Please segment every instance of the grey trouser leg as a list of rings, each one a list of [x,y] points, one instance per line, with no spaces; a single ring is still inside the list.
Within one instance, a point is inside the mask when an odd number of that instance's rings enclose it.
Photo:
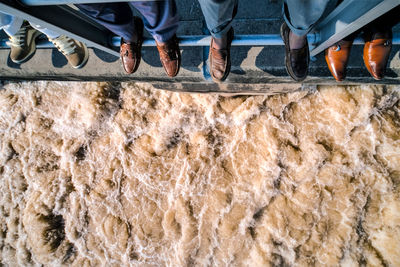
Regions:
[[[37,24],[35,24],[31,22],[29,22],[32,27],[46,35],[48,37],[52,39],[54,39],[60,36],[60,34],[47,28],[41,26]]]
[[[199,0],[204,17],[208,28],[213,37],[217,38],[221,38],[222,36],[226,35],[230,28],[231,28],[231,24],[237,12],[238,0]]]
[[[332,2],[332,0],[284,0],[283,8],[284,14],[284,18],[291,31],[297,35],[302,36],[308,33],[313,26],[321,17],[325,11],[327,7],[329,2]]]

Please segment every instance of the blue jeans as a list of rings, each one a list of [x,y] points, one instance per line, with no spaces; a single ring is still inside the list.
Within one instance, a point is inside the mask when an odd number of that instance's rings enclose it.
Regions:
[[[233,20],[236,15],[237,11],[238,4],[238,0],[199,0],[200,5],[208,28],[212,36],[216,38],[220,38],[225,35],[226,35],[230,28]]]
[[[283,15],[286,22],[292,32],[299,36],[302,36],[308,33],[319,19],[320,19],[327,9],[329,3],[333,5],[338,1],[336,0],[301,0],[303,1],[295,0],[284,0],[283,7]]]
[[[24,21],[24,19],[19,17],[14,16],[1,12],[0,13],[0,29],[4,30],[8,36],[12,36],[16,34],[18,32],[22,25]],[[54,39],[61,35],[60,34],[36,24],[30,23],[32,27],[48,36],[48,37]]]
[[[177,30],[179,21],[176,5],[174,0],[165,0],[161,1],[139,1],[115,3],[93,4],[76,4],[77,7],[84,13],[117,35],[128,41],[132,41],[136,31],[133,19],[133,15],[131,10],[130,5],[137,9],[142,14],[145,28],[153,37],[157,42],[166,42],[174,36]]]

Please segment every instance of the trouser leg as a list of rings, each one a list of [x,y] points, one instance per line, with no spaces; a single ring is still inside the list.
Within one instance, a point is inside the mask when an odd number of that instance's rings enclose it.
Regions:
[[[221,38],[226,35],[230,28],[233,20],[236,15],[237,11],[238,4],[238,0],[199,0],[204,17],[208,28],[213,37],[217,38]]]
[[[2,29],[5,31],[8,36],[12,36],[16,34],[21,27],[22,25],[24,20],[21,18],[17,17],[1,12],[0,13],[0,29]]]
[[[129,4],[136,8],[142,15],[144,19],[144,25],[151,35],[159,42],[164,42],[170,39],[175,34],[178,27],[179,19],[175,2],[174,0],[167,0],[163,1],[138,1],[127,3],[88,4],[82,4],[76,5],[82,12],[91,17],[96,21],[117,35],[128,41],[135,41],[135,26],[133,20],[133,15],[131,10]]]
[[[37,24],[35,24],[31,22],[30,23],[32,27],[46,35],[48,37],[52,39],[54,39],[60,36],[60,34],[47,28],[41,26]]]
[[[127,41],[135,41],[135,27],[133,19],[133,15],[128,3],[106,3],[102,4],[77,4],[76,6],[84,13],[92,18],[97,22],[114,33],[122,38]]]
[[[284,18],[287,24],[293,33],[299,36],[302,36],[308,33],[314,25],[321,17],[324,13],[329,3],[335,0],[301,0],[303,1],[295,0],[284,0],[283,8],[284,14]]]
[[[144,21],[144,25],[146,29],[153,37],[157,42],[165,42],[171,39],[175,35],[178,28],[179,22],[179,18],[176,5],[175,0],[166,0],[162,1],[139,1],[129,2],[135,8],[142,14]]]

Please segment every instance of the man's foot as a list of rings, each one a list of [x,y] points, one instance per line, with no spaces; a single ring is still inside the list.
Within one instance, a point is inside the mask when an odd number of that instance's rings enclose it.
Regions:
[[[138,17],[134,17],[135,28],[137,35],[137,40],[134,42],[127,42],[121,38],[120,55],[123,67],[126,73],[131,74],[137,71],[141,60],[141,51],[143,40],[143,21]]]
[[[300,37],[296,40],[290,42],[290,29],[285,22],[281,26],[280,33],[285,45],[285,63],[286,69],[289,75],[296,81],[302,81],[306,78],[308,74],[309,58],[309,52],[308,43],[306,37]],[[299,48],[295,48],[300,41],[304,42],[303,47]],[[292,43],[293,49],[290,47],[290,43]]]
[[[366,33],[365,36],[365,43],[363,57],[365,65],[370,73],[374,79],[379,80],[383,79],[385,73],[386,67],[392,47],[392,33],[391,29],[384,32]]]
[[[53,39],[49,38],[48,38],[63,55],[65,56],[69,63],[72,67],[77,69],[83,67],[86,63],[88,59],[88,50],[85,44],[81,42],[75,40],[64,35],[60,35],[59,37]]]
[[[332,46],[325,50],[325,58],[329,69],[332,75],[337,81],[341,81],[345,79],[346,75],[346,69],[353,41],[354,40],[340,40],[337,44]]]
[[[175,77],[178,73],[180,68],[181,62],[181,55],[179,45],[179,41],[175,34],[172,38],[164,43],[160,43],[156,42],[158,51],[159,51],[160,60],[163,66],[166,73],[169,77]]]
[[[212,79],[216,82],[222,82],[226,79],[230,72],[231,67],[230,52],[231,44],[233,40],[234,36],[234,31],[232,27],[228,32],[226,38],[217,39],[212,36],[210,47],[209,58],[210,72]]]
[[[11,48],[10,55],[10,59],[15,63],[21,63],[28,59],[32,55],[33,55],[36,50],[36,45],[35,40],[41,33],[32,27],[29,23],[25,21],[17,33],[9,38],[9,44]]]

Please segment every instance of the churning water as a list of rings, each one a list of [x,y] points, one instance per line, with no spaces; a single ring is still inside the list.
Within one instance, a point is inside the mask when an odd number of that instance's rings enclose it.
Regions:
[[[138,266],[241,266],[372,265],[400,266],[400,88],[392,86],[319,87],[315,92],[298,92],[272,96],[252,96],[224,97],[216,95],[184,94],[156,90],[145,84],[121,83],[30,82],[4,84],[0,93],[0,263],[7,265]]]

